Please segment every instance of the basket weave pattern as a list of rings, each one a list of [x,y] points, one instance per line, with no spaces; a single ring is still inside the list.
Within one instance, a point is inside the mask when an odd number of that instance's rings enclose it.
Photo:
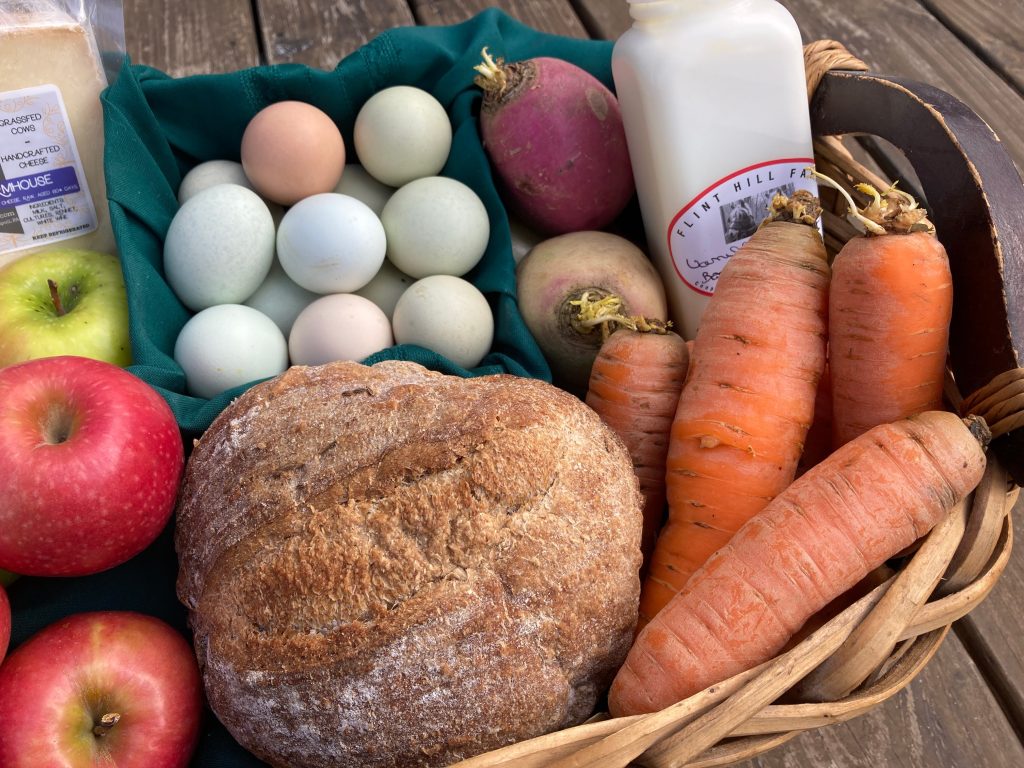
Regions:
[[[1008,562],[1012,543],[1010,511],[1019,493],[996,455],[990,451],[986,472],[978,487],[948,518],[936,526],[896,572],[880,570],[872,591],[776,658],[656,713],[612,719],[600,714],[587,723],[463,761],[458,768],[622,768],[631,764],[656,768],[706,768],[729,765],[764,753],[806,730],[851,719],[877,706],[905,688],[933,657],[954,622],[965,615],[990,592]],[[1024,368],[1002,374],[981,390],[962,399],[950,375],[946,386],[950,409],[983,416],[996,437],[1024,425]],[[864,181],[883,189],[890,184],[856,160],[839,137],[820,137],[815,140],[816,167],[851,190],[854,183]],[[834,41],[818,41],[804,48],[809,98],[828,69],[867,71],[867,67]],[[826,249],[833,253],[858,232],[845,218],[845,203],[839,195],[822,190]]]

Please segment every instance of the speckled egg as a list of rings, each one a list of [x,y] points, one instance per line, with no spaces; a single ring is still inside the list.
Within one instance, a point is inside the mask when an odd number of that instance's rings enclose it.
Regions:
[[[179,204],[183,204],[189,199],[200,192],[218,184],[228,183],[237,184],[252,189],[252,185],[246,176],[241,163],[229,160],[211,160],[198,164],[188,171],[182,179],[178,191],[178,198]]]
[[[188,392],[196,397],[211,398],[224,391],[252,381],[278,375],[288,368],[288,352],[285,337],[272,319],[253,308],[235,304],[222,304],[202,310],[187,321],[177,337],[174,349],[174,358],[184,371]]]
[[[350,196],[365,203],[379,217],[385,205],[396,189],[384,184],[374,178],[359,164],[347,164],[340,180],[333,192]]]
[[[264,201],[252,190],[233,184],[219,184],[198,193],[181,206],[171,222],[164,242],[163,259],[164,272],[169,285],[185,306],[195,312],[219,304],[241,304],[253,294],[267,276],[274,258],[275,231],[272,215]]]
[[[411,86],[400,85],[383,89],[372,96],[358,112],[354,126],[353,143],[360,162],[376,180],[393,187],[399,187],[414,179],[438,174],[446,162],[452,145],[452,127],[446,111],[439,101],[427,91]]]
[[[265,280],[253,295],[244,304],[258,310],[272,319],[287,338],[295,319],[302,310],[320,296],[303,288],[290,279],[281,266],[276,258]]]
[[[375,276],[367,285],[355,292],[358,295],[373,301],[390,319],[398,300],[408,287],[415,283],[415,279],[397,269],[387,258],[381,268]]]
[[[395,308],[392,320],[396,344],[416,344],[438,353],[467,369],[477,366],[487,353],[493,341],[494,323],[490,307],[484,295],[474,286],[462,278],[446,275],[435,275],[418,280],[403,293]]]
[[[470,187],[454,179],[438,176],[432,176],[411,181],[395,192],[385,206],[381,218],[386,234],[388,258],[403,272],[417,278],[440,274],[462,276],[471,270],[481,259],[487,247],[490,234],[489,218],[483,202]]]

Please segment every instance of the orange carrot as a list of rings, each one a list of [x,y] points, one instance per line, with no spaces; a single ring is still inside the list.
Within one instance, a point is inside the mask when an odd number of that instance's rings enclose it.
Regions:
[[[796,481],[748,523],[692,577],[684,589],[639,634],[610,688],[609,707],[614,716],[656,711],[775,656],[808,619],[890,557],[929,531],[980,481],[986,463],[983,449],[970,429],[953,413],[935,411],[877,427],[847,444]]]
[[[953,285],[947,255],[923,209],[918,207],[911,196],[892,188],[881,194],[867,184],[856,187],[872,196],[872,203],[860,211],[848,196],[852,216],[868,228],[868,235],[851,239],[834,258],[830,306],[830,361],[833,385],[833,442],[836,447],[878,424],[889,422],[917,413],[942,407],[944,374],[952,307]]]
[[[602,345],[592,368],[586,402],[622,439],[630,453],[644,500],[644,520],[641,547],[646,565],[665,514],[665,466],[670,428],[688,365],[687,345],[679,335],[666,329],[663,324],[643,322],[636,331],[627,327],[614,331]]]
[[[815,396],[813,421],[805,439],[803,452],[798,463],[796,477],[801,475],[828,456],[832,447],[832,396],[830,372],[827,362]]]
[[[690,363],[689,377],[681,395],[672,426],[665,478],[670,517],[659,536],[641,595],[640,625],[654,616],[685,583],[687,579],[749,519],[792,481],[813,414],[815,393],[825,362],[826,313],[829,272],[824,247],[815,223],[820,209],[814,196],[798,191],[790,201],[779,195],[773,205],[779,218],[765,223],[727,263],[702,318]]]

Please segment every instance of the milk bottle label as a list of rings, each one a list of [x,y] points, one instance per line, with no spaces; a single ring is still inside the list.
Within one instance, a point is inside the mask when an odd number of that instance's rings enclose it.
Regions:
[[[719,276],[729,259],[755,231],[768,214],[770,201],[777,192],[790,196],[798,189],[805,189],[817,195],[817,185],[808,171],[813,162],[813,158],[789,158],[767,162],[741,169],[714,183],[685,205],[671,221],[667,232],[669,249],[676,272],[687,286],[701,295],[712,296]]]

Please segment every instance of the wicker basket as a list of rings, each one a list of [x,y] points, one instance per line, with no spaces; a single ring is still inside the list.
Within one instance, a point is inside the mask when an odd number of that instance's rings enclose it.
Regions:
[[[848,84],[870,100],[879,92],[931,110],[939,138],[947,136],[942,174],[948,176],[952,166],[971,176],[967,194],[960,186],[955,209],[928,173],[919,174],[939,232],[951,232],[957,243],[946,242],[960,299],[960,338],[972,339],[971,324],[987,334],[993,326],[1007,337],[1005,345],[958,343],[955,328],[951,336],[951,369],[947,389],[950,408],[984,416],[995,436],[984,478],[970,497],[933,530],[895,572],[854,604],[778,657],[654,714],[615,718],[602,713],[582,725],[520,743],[458,763],[459,768],[619,768],[634,764],[653,768],[726,766],[768,751],[805,730],[848,720],[887,700],[907,686],[937,651],[953,622],[966,614],[991,591],[1009,559],[1013,535],[1009,515],[1021,483],[1019,439],[1024,423],[1024,369],[1017,368],[1014,323],[1004,299],[978,304],[979,291],[989,290],[980,264],[989,258],[989,270],[1001,278],[1007,227],[1024,235],[1023,223],[1012,217],[1024,215],[1024,191],[1012,163],[980,118],[953,98],[932,89],[919,99],[920,84],[864,74],[867,68],[835,42],[821,41],[805,48],[818,169],[848,185],[857,180],[888,187],[888,181],[855,160],[837,133],[872,130],[874,120],[898,125],[903,115],[873,115],[849,102]],[[824,193],[826,244],[832,254],[857,231],[842,216],[846,204]],[[957,251],[978,247],[968,220],[988,233],[988,254],[974,253],[971,278],[957,275]],[[936,92],[955,107],[952,120],[934,106]],[[845,99],[848,115],[836,117],[835,99]],[[914,149],[895,142],[913,161]],[[974,393],[961,399],[957,383]],[[930,163],[936,163],[934,148],[925,147]],[[834,85],[841,92],[833,98],[828,92]],[[1009,256],[1024,260],[1024,251]],[[939,206],[946,208],[946,227]]]

